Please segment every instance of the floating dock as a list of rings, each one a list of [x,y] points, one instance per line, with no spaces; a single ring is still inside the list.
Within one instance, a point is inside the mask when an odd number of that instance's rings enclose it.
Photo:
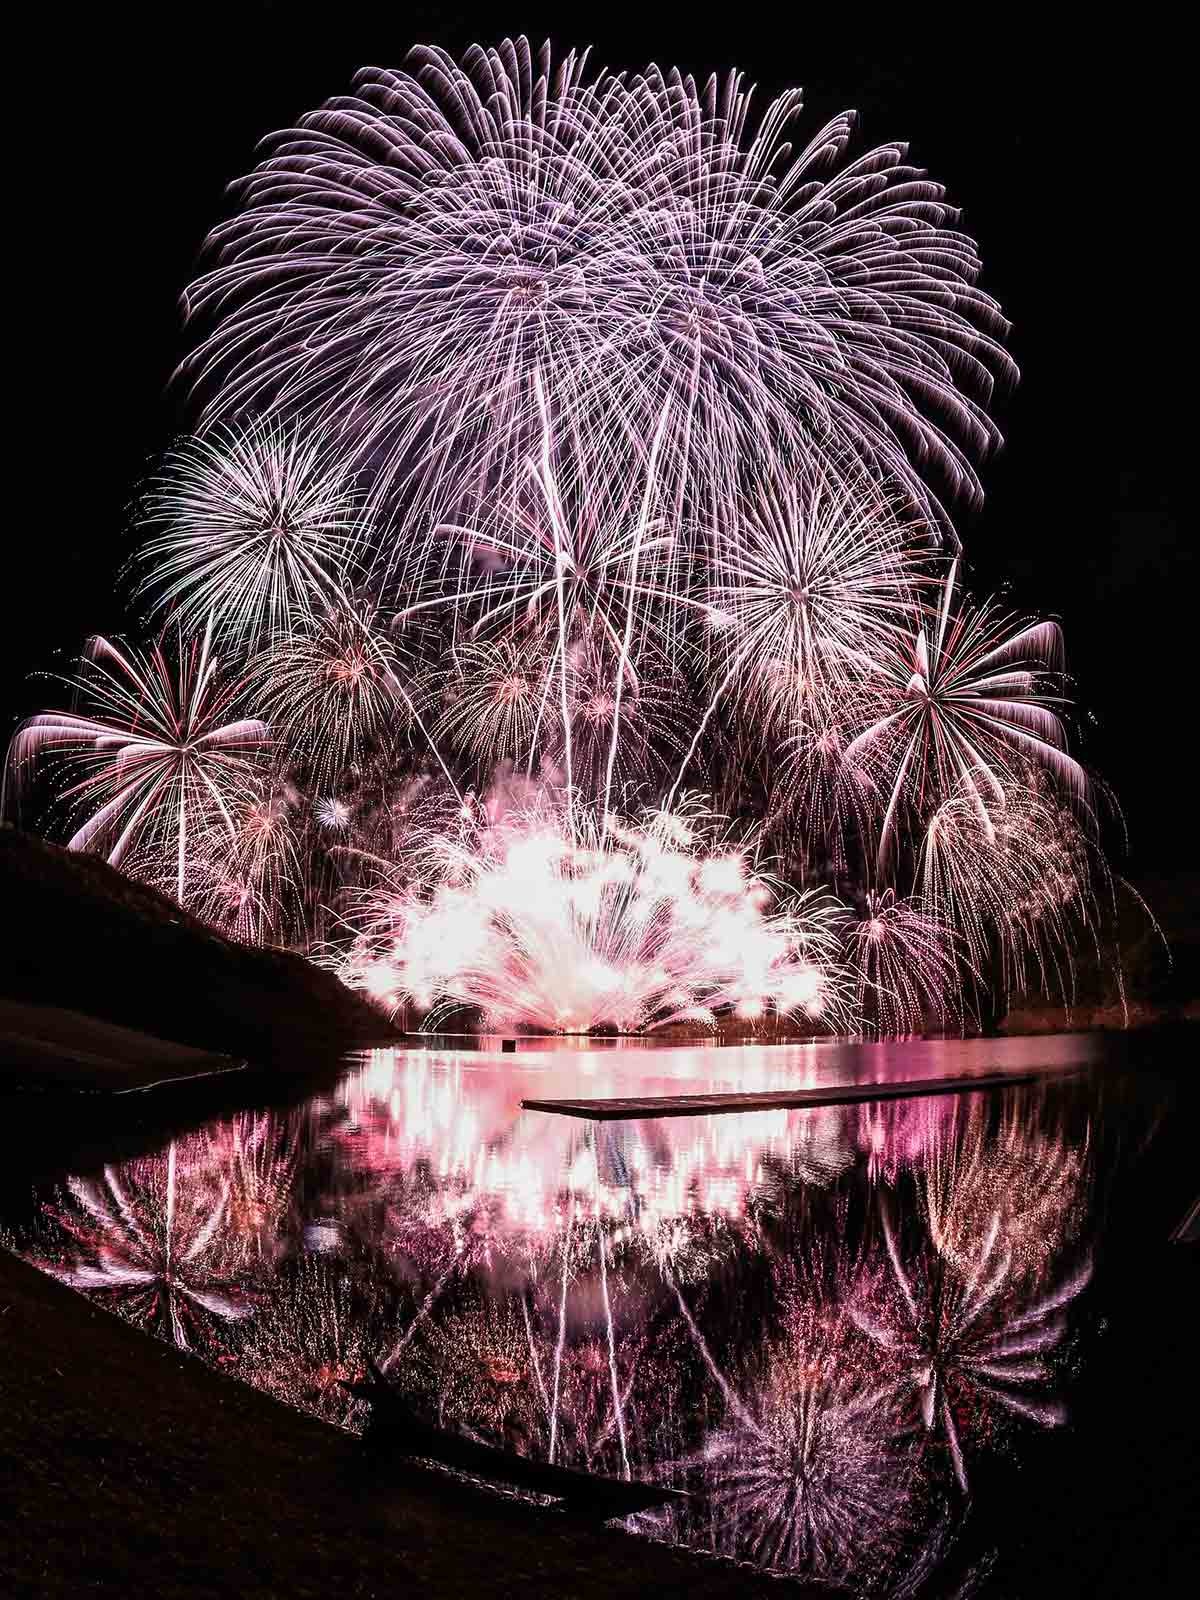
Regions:
[[[734,1092],[663,1096],[579,1099],[522,1099],[521,1109],[599,1121],[648,1119],[840,1105],[923,1096],[966,1093],[1018,1086],[1078,1072],[1080,1067],[1055,1065],[1047,1068],[889,1082],[871,1082],[763,1092]]]

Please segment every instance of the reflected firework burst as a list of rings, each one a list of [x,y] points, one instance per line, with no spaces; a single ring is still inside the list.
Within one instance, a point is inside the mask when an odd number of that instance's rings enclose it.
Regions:
[[[126,1316],[187,1350],[200,1339],[212,1340],[220,1324],[246,1318],[251,1308],[249,1300],[221,1269],[229,1185],[204,1164],[193,1167],[186,1152],[182,1160],[173,1141],[164,1157],[145,1158],[118,1171],[106,1166],[103,1184],[74,1178],[66,1184],[73,1204],[53,1207],[49,1213],[73,1243],[64,1261],[46,1263],[50,1272],[70,1286],[103,1296]]]
[[[942,1261],[909,1264],[904,1261],[889,1210],[883,1207],[882,1224],[892,1276],[886,1285],[879,1279],[847,1308],[851,1319],[898,1366],[900,1388],[914,1396],[924,1428],[944,1438],[957,1480],[965,1494],[968,1484],[963,1431],[980,1427],[988,1406],[1052,1427],[1065,1421],[1065,1407],[1048,1391],[1052,1373],[1047,1359],[1060,1345],[1066,1331],[1066,1308],[1091,1278],[1090,1260],[1056,1280],[1050,1279],[1026,1296],[1014,1292],[1012,1250],[1003,1239],[999,1213],[991,1218],[970,1269],[960,1273]]]
[[[787,1317],[781,1336],[766,1349],[752,1384],[735,1385],[715,1368],[727,1409],[723,1425],[706,1437],[697,1453],[671,1464],[670,1473],[700,1491],[704,1510],[673,1511],[666,1518],[689,1543],[699,1538],[716,1549],[768,1569],[813,1577],[827,1582],[869,1586],[871,1575],[887,1569],[912,1527],[917,1460],[895,1404],[854,1331],[830,1306],[814,1302],[810,1295]]]

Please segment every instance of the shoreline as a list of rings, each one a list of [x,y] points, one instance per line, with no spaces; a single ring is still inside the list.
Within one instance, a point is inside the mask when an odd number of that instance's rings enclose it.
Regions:
[[[71,1089],[119,1094],[149,1089],[163,1084],[244,1071],[245,1062],[223,1052],[199,1049],[64,1007],[30,1003],[0,996],[0,1081],[8,1088]]]
[[[1034,1006],[1014,1010],[994,1032],[927,1033],[891,1038],[801,1034],[768,1026],[741,1033],[731,1026],[701,1033],[672,1029],[638,1035],[558,1035],[473,1032],[452,1035],[414,1031],[345,1037],[339,1049],[324,1038],[298,1057],[292,1070],[214,1049],[207,1049],[61,1005],[0,995],[0,1096],[75,1092],[110,1097],[177,1088],[203,1080],[240,1077],[255,1085],[306,1080],[355,1053],[376,1049],[407,1051],[447,1050],[495,1055],[502,1041],[505,1054],[547,1054],[556,1052],[677,1050],[691,1046],[713,1049],[819,1044],[887,1047],[891,1044],[1053,1038],[1091,1034],[1138,1035],[1185,1028],[1200,1022],[1200,1001],[1168,1007],[1143,1005],[1082,1007],[1070,1013]]]
[[[360,1441],[156,1340],[0,1248],[0,1498],[6,1506],[4,1569],[12,1592],[65,1597],[81,1593],[267,1597],[296,1600],[393,1595],[402,1591],[451,1600],[467,1595],[546,1600],[632,1600],[651,1591],[664,1599],[754,1600],[757,1596],[815,1594],[809,1587],[549,1511],[540,1511],[429,1469],[369,1456]]]

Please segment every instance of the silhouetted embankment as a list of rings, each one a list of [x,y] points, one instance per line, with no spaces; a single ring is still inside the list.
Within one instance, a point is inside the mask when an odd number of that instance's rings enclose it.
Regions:
[[[244,946],[219,935],[154,890],[132,880],[94,856],[71,852],[9,827],[0,827],[0,899],[9,954],[0,969],[0,997],[29,1006],[63,1008],[176,1044],[276,1068],[302,1069],[351,1048],[397,1036],[391,1024],[338,980],[293,952]]]
[[[81,1595],[247,1597],[262,1600],[405,1595],[484,1600],[637,1600],[757,1600],[813,1594],[811,1589],[524,1504],[414,1464],[368,1457],[361,1442],[159,1342],[0,1249],[0,1593],[68,1600]]]

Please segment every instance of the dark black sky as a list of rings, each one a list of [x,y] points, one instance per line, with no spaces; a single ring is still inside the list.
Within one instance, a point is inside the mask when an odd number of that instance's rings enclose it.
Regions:
[[[736,64],[768,94],[802,83],[814,124],[848,105],[859,109],[866,140],[908,139],[916,159],[947,185],[983,249],[986,283],[1015,322],[1011,345],[1024,377],[1000,413],[1008,445],[984,470],[987,509],[962,531],[976,589],[1007,585],[1012,603],[1061,617],[1082,706],[1081,751],[1118,789],[1130,824],[1133,870],[1196,862],[1194,758],[1195,559],[1193,526],[1184,524],[1184,475],[1190,479],[1194,284],[1191,183],[1183,178],[1196,134],[1183,126],[1183,44],[1128,7],[1124,32],[1106,34],[1095,12],[1085,34],[1005,8],[895,8],[882,26],[862,7],[788,8],[785,21],[763,6],[728,6],[708,22],[701,8],[492,6],[475,11],[422,6],[260,4],[114,8],[86,25],[48,9],[11,63],[9,317],[13,511],[5,542],[5,627],[0,632],[0,707],[6,728],[56,691],[28,674],[63,664],[89,631],[120,628],[127,619],[117,576],[128,547],[127,505],[149,463],[180,421],[163,390],[182,346],[176,302],[207,229],[228,210],[223,186],[252,163],[256,140],[347,85],[357,65],[399,65],[412,42],[488,43],[510,31],[595,47],[609,65],[677,64],[699,72]]]

